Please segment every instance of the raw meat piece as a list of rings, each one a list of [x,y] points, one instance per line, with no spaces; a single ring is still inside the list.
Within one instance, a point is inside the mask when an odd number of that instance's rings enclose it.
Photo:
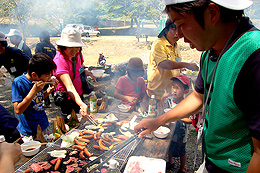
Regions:
[[[39,165],[35,163],[34,163],[30,166],[33,170],[33,171],[37,173],[38,172],[43,171],[43,168]]]

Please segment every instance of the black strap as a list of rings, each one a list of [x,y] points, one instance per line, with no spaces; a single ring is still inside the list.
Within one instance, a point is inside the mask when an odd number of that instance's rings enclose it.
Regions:
[[[128,75],[125,75],[130,81],[134,86],[137,92],[137,87],[133,82]],[[139,93],[138,91],[138,93],[141,98],[141,95],[142,89]],[[137,81],[139,80],[138,78]]]
[[[75,57],[72,58],[73,64],[73,77],[72,82],[75,78],[75,73],[76,75],[75,66]]]
[[[134,86],[137,91],[137,88],[135,84],[133,82],[129,77],[128,75],[125,75],[130,81]]]
[[[83,58],[81,52],[79,52],[79,53],[81,60],[81,66],[83,63]]]

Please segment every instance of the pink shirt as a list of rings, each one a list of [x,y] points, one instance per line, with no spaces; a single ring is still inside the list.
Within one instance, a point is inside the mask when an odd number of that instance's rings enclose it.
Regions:
[[[58,51],[57,52],[57,53],[55,57],[54,56],[54,61],[57,66],[56,72],[55,70],[52,75],[56,76],[59,81],[59,83],[56,88],[56,91],[63,91],[67,92],[65,87],[64,85],[58,76],[60,74],[69,74],[70,77],[73,82],[73,84],[75,88],[79,95],[80,95],[83,93],[81,80],[80,77],[79,70],[82,66],[81,61],[79,54],[76,56],[75,65],[75,72],[76,72],[74,80],[73,80],[73,63],[72,59],[63,55]],[[83,61],[82,64],[84,61],[83,59]]]
[[[130,96],[135,97],[140,99],[140,95],[136,92],[136,88],[135,87],[131,82],[126,76],[123,76],[119,78],[117,83],[115,87],[116,88],[120,90],[122,95]],[[133,81],[133,82],[136,86],[137,87],[142,87],[142,89],[141,93],[142,93],[146,92],[147,88],[143,77],[138,77],[137,81]],[[122,100],[121,103],[129,105],[131,105],[131,103],[125,100]]]

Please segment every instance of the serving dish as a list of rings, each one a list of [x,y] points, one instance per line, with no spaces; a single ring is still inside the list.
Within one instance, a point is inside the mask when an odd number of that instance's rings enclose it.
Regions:
[[[131,106],[129,105],[122,104],[118,105],[119,110],[122,112],[128,112],[130,110]]]
[[[160,126],[157,130],[153,132],[154,134],[157,138],[161,138],[162,139],[167,137],[170,132],[170,129],[164,126]]]
[[[94,76],[98,78],[102,77],[105,71],[106,70],[99,69],[95,69],[97,70],[93,70],[91,71]]]
[[[41,145],[42,144],[38,141],[28,141],[30,142],[26,142],[22,144],[21,145],[21,149],[24,156],[32,156],[38,153],[40,149]]]

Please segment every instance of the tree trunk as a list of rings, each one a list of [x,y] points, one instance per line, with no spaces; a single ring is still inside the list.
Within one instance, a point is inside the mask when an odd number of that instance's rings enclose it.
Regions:
[[[136,19],[138,18],[134,18],[134,20],[137,26],[137,28],[140,28],[140,22]]]

